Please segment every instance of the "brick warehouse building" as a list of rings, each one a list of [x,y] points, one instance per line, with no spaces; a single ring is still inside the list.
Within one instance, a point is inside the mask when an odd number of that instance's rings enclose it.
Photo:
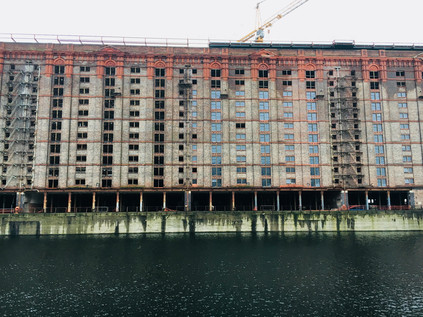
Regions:
[[[423,57],[423,47],[409,46],[357,45],[353,43],[309,44],[266,44],[210,43],[208,47],[192,47],[131,45],[12,43],[4,42],[0,44],[0,117],[0,176],[1,180],[0,207],[2,211],[18,206],[26,211],[63,212],[109,211],[196,210],[279,210],[368,208],[393,209],[421,208],[423,179],[423,143],[421,122]]]

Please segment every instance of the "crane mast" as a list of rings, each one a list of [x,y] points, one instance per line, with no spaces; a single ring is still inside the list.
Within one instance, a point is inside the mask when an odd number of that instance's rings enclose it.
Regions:
[[[252,31],[237,41],[242,43],[246,42],[252,38],[255,37],[254,41],[259,43],[263,42],[264,34],[264,30],[270,27],[278,20],[284,17],[296,9],[304,4],[310,0],[295,0],[289,4],[284,8],[269,18],[261,25],[256,27],[256,29]],[[259,4],[264,1],[260,1],[256,7],[258,15],[259,9]]]

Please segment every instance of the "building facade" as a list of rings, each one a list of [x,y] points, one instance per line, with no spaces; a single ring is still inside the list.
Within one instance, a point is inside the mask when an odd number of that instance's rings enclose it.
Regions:
[[[360,46],[344,43],[328,45],[288,45],[212,43],[207,47],[173,47],[0,43],[0,151],[1,177],[0,209],[17,207],[30,211],[58,212],[73,211],[227,210],[364,209],[374,208],[399,209],[421,207],[423,181],[422,96],[423,48],[386,46]]]

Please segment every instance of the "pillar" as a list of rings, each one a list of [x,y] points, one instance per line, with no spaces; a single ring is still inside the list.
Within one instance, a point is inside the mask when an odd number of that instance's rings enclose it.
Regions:
[[[321,209],[324,210],[325,210],[324,195],[324,191],[321,191]]]
[[[276,198],[277,200],[277,204],[276,208],[277,206],[277,211],[280,211],[280,191],[277,191],[276,195],[277,194]]]
[[[232,191],[231,207],[231,211],[234,211],[235,209],[235,193],[236,192]]]
[[[368,190],[366,190],[365,193],[366,210],[369,210],[369,201]]]
[[[349,208],[349,205],[348,192],[346,189],[344,192],[344,199],[345,205],[348,211]]]
[[[164,211],[166,208],[166,192],[163,192],[163,206],[162,207]]]
[[[212,193],[210,190],[209,195],[209,211],[213,211],[212,198]]]
[[[71,196],[71,192],[69,192],[68,195],[68,200],[67,211],[68,213],[71,212],[71,204],[72,200]]]
[[[387,194],[387,202],[388,210],[391,210],[391,201],[390,192],[388,189]]]
[[[140,196],[139,209],[140,212],[143,212],[143,192],[140,192]]]
[[[302,208],[302,191],[299,191],[299,209],[301,212]]]
[[[254,211],[257,211],[258,209],[258,202],[257,195],[257,191],[254,191]]]
[[[95,212],[96,206],[96,192],[93,192],[92,199],[92,212]]]
[[[408,195],[408,204],[411,209],[414,209],[415,207],[415,196],[414,191],[411,190]]]
[[[184,206],[185,211],[191,211],[191,191],[185,191],[185,208]]]
[[[120,199],[119,192],[116,192],[116,206],[115,211],[118,212],[119,212],[120,205],[120,201],[119,201]]]
[[[43,203],[43,212],[46,213],[47,209],[47,192],[44,192]]]

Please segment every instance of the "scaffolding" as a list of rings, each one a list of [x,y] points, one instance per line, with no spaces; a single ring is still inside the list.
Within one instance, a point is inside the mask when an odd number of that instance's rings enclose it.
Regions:
[[[332,152],[332,167],[333,183],[337,186],[341,186],[343,189],[362,186],[362,144],[358,102],[357,93],[357,88],[355,85],[356,79],[355,75],[340,76],[340,68],[336,68],[335,78],[329,80],[334,81],[334,86],[330,87],[329,102],[331,116],[330,116]]]
[[[40,75],[39,67],[30,61],[26,61],[24,65],[13,65],[7,74],[7,92],[5,95],[8,101],[3,104],[3,117],[4,123],[3,127],[4,133],[3,145],[2,176],[2,189],[17,189],[19,198],[23,191],[32,187],[35,136],[36,118],[38,99],[38,82]],[[21,206],[21,201],[17,201],[17,206]]]
[[[184,114],[184,158],[184,176],[185,196],[185,200],[184,207],[185,211],[191,211],[191,198],[192,176],[192,168],[191,163],[192,157],[191,152],[192,154],[191,137],[192,139],[191,122],[192,91],[192,72],[191,65],[185,65],[184,71],[184,75],[183,79],[179,83],[179,88],[180,94],[183,100]]]

